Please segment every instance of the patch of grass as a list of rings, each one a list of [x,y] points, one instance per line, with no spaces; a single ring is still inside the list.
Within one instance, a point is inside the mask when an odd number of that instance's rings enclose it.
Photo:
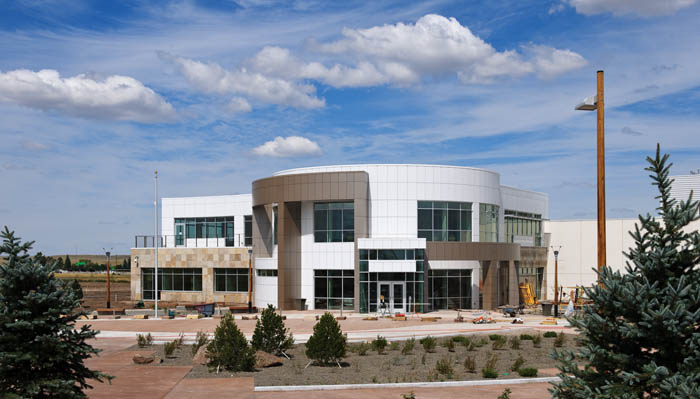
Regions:
[[[400,349],[400,342],[396,341],[394,341],[390,343],[390,350],[392,351],[396,351]]]
[[[562,347],[566,341],[566,337],[564,333],[562,331],[556,338],[553,344],[555,348],[556,347]]]
[[[528,334],[521,334],[520,336],[520,340],[533,340],[533,336]]]
[[[56,273],[55,277],[62,280],[77,280],[80,282],[106,282],[107,278],[106,273],[91,273],[88,272],[84,273]],[[110,282],[123,282],[127,283],[130,282],[130,274],[114,274],[110,273]]]
[[[492,349],[495,350],[499,350],[503,349],[506,343],[505,338],[504,340],[500,340],[492,341]]]
[[[536,377],[539,371],[535,368],[521,368],[517,370],[518,374],[522,377]]]
[[[471,341],[468,337],[460,335],[458,336],[454,336],[450,339],[456,343],[463,344],[461,345],[467,346],[470,341],[471,343]]]
[[[496,370],[492,369],[485,368],[483,369],[482,370],[482,376],[485,378],[493,379],[498,378],[498,373]]]
[[[425,351],[430,353],[434,352],[436,345],[436,339],[430,336],[427,336],[419,341],[422,345]]]
[[[520,340],[518,336],[512,336],[509,341],[510,345],[510,348],[514,350],[519,350],[520,348]]]
[[[454,372],[453,365],[454,362],[451,356],[447,356],[438,360],[436,364],[435,369],[438,373],[447,376],[448,378],[452,378]]]
[[[415,345],[415,338],[410,338],[404,342],[401,352],[404,356],[405,355],[412,353],[414,349]]]
[[[511,367],[511,371],[514,372],[518,371],[524,364],[525,363],[525,359],[523,358],[521,354],[519,354],[518,358],[515,360]]]
[[[490,341],[506,340],[505,336],[498,334],[490,334],[488,337]]]
[[[557,337],[557,333],[553,331],[546,331],[543,336],[546,338],[555,338]]]

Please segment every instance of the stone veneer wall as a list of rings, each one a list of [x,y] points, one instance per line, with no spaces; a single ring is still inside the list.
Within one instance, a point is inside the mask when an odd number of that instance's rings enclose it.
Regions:
[[[158,268],[202,268],[202,292],[172,291],[161,291],[161,301],[187,303],[216,302],[223,302],[227,304],[248,304],[248,292],[240,293],[236,292],[218,293],[214,291],[214,268],[248,268],[249,264],[248,248],[237,248],[228,247],[224,248],[158,248]],[[134,302],[142,299],[141,286],[141,268],[154,268],[154,248],[131,249],[131,297]]]

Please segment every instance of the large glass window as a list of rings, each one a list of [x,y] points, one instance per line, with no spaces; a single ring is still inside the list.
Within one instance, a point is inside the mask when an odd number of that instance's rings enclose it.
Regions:
[[[278,240],[278,207],[274,205],[273,210],[273,244],[277,246]]]
[[[159,291],[202,291],[202,268],[159,268],[158,273],[158,287]],[[154,300],[154,286],[155,268],[142,268],[142,284],[143,300]]]
[[[248,292],[248,268],[214,268],[214,285],[215,291],[224,292]]]
[[[429,201],[418,201],[418,238],[424,238],[428,241],[456,241],[467,242],[471,241],[472,221],[472,204],[463,202]]]
[[[490,204],[481,203],[479,206],[479,237],[481,242],[498,242],[499,228],[498,230],[499,212],[499,206]]]
[[[471,282],[472,276],[471,269],[461,269],[457,270],[430,270],[429,276],[430,298],[433,310],[446,309],[468,309],[472,308],[472,289]]]
[[[184,239],[221,239],[226,246],[235,246],[234,233],[234,216],[225,216],[223,217],[189,218],[175,218],[175,239],[176,245],[187,245]]]
[[[332,202],[330,203],[314,203],[314,238],[315,242],[354,242],[354,202]]]
[[[340,309],[341,305],[346,310],[352,310],[354,307],[354,270],[314,270],[314,305],[315,309]]]
[[[504,216],[505,240],[510,243],[516,242],[525,245],[542,246],[541,224],[542,222],[540,214],[536,214],[510,210],[504,210]]]
[[[252,246],[252,215],[245,215],[244,218],[244,245],[250,247],[248,246]]]

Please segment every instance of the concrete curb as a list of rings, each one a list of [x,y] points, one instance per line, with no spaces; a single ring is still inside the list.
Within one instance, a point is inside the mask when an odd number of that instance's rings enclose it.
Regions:
[[[559,377],[541,377],[537,378],[525,378],[494,380],[453,381],[441,382],[394,383],[382,384],[350,384],[328,385],[277,386],[255,386],[254,392],[273,392],[296,391],[312,391],[335,390],[370,389],[393,388],[428,388],[451,387],[498,385],[509,385],[535,383],[550,382],[556,382],[560,381]]]

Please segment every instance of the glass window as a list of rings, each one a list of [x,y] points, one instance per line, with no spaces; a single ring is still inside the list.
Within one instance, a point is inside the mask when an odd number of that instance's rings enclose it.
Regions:
[[[479,206],[479,237],[481,242],[498,242],[498,233],[499,207],[496,205],[480,203]]]
[[[352,310],[354,306],[354,270],[314,270],[314,306],[318,309],[340,309],[341,305],[347,310]]]
[[[328,203],[314,203],[314,238],[315,242],[354,242],[354,202],[332,202]]]
[[[244,215],[244,246],[252,246],[252,215]],[[231,227],[230,236],[227,230],[227,237],[233,236],[233,224],[231,223]]]
[[[222,242],[225,246],[235,246],[234,233],[234,216],[227,216],[223,217],[195,218],[175,218],[176,245],[188,245],[185,239],[215,239],[213,240],[223,239]],[[252,218],[251,220],[251,242],[252,240]],[[205,246],[208,244],[199,244],[199,246]],[[195,247],[198,244],[190,244]]]
[[[458,270],[431,270],[429,274],[429,302],[433,305],[433,310],[448,309],[467,309],[471,308],[471,269],[462,269]],[[421,291],[417,288],[417,295],[421,295]]]
[[[202,268],[159,268],[158,273],[159,277],[158,280],[158,291],[202,291],[201,280]],[[142,290],[144,299],[150,300],[154,299],[154,268],[142,268]]]
[[[248,281],[249,277],[247,268],[214,268],[214,286],[216,291],[227,292],[248,292]]]
[[[437,201],[433,202],[427,201],[418,201],[418,229],[417,234],[418,238],[424,238],[428,241],[471,241],[471,203]]]

